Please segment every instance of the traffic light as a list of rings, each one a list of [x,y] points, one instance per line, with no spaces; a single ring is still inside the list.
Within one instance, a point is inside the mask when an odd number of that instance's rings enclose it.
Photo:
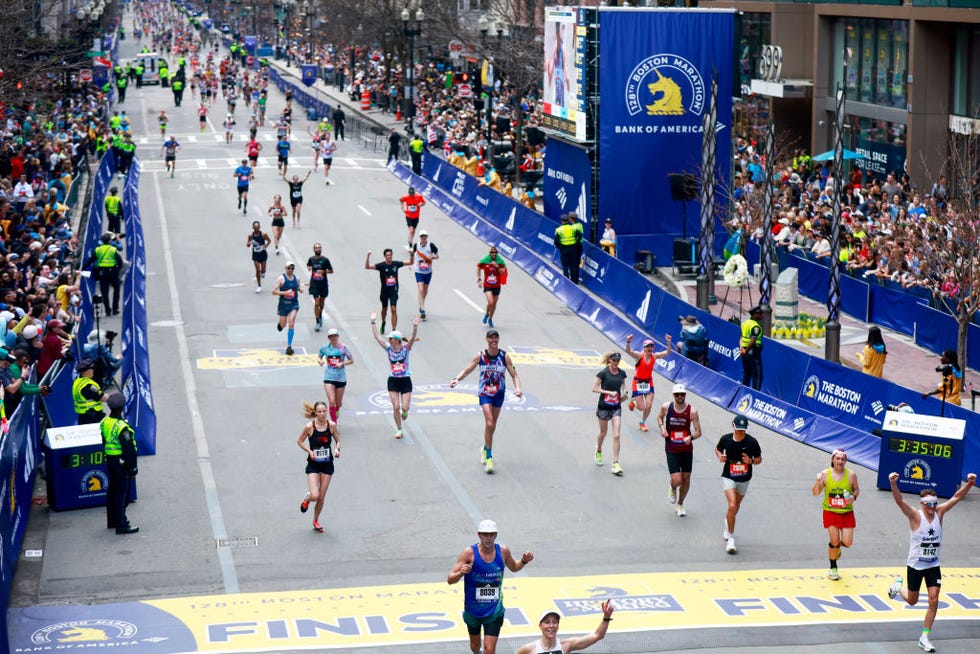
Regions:
[[[472,75],[468,72],[456,72],[454,75],[454,84],[457,85],[465,83],[470,83],[472,80]]]

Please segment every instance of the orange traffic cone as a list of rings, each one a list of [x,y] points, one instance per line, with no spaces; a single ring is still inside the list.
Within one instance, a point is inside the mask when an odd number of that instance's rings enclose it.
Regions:
[[[396,121],[401,121],[402,119],[402,113],[400,108],[396,108]]]

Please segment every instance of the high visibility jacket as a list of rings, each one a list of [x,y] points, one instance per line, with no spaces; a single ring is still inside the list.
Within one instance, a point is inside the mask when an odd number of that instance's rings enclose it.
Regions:
[[[95,381],[86,377],[78,377],[74,382],[72,386],[72,396],[75,413],[81,415],[93,410],[101,412],[103,408],[101,400],[89,400],[82,395],[82,389],[87,386],[94,386],[101,397],[101,389]]]
[[[742,323],[741,328],[740,348],[749,348],[753,339],[753,335],[757,336],[754,347],[761,350],[761,326],[754,318],[749,318]]]
[[[122,201],[118,196],[110,195],[105,199],[105,207],[107,214],[116,215],[120,214]]]
[[[577,243],[576,231],[573,225],[570,225],[566,223],[559,226],[556,230],[555,235],[559,245],[562,246],[571,246]]]
[[[116,248],[110,244],[102,244],[95,248],[96,265],[100,268],[111,268],[116,266],[117,254],[117,248]]]
[[[104,448],[104,453],[108,456],[122,456],[124,452],[120,440],[121,434],[126,430],[133,432],[132,428],[125,420],[108,416],[100,421],[100,429],[102,436]],[[133,447],[135,451],[136,445],[135,440],[133,440]]]

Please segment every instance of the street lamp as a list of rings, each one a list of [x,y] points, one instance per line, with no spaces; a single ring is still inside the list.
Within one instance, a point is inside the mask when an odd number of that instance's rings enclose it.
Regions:
[[[408,51],[407,70],[404,102],[405,106],[404,112],[407,120],[407,131],[410,135],[414,130],[413,122],[415,111],[415,73],[414,50],[414,39],[421,34],[423,21],[425,17],[424,12],[421,6],[417,8],[414,15],[415,21],[414,27],[410,27],[411,12],[407,6],[401,11],[401,17],[403,24],[403,34],[408,40]]]
[[[304,14],[307,20],[307,32],[308,36],[307,51],[307,63],[312,63],[313,59],[313,22],[315,14],[315,10],[313,4],[308,0],[303,0],[303,4]]]

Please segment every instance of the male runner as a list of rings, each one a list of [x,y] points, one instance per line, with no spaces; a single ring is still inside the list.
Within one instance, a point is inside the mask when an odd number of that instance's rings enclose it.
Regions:
[[[393,252],[391,248],[386,248],[383,252],[384,260],[373,264],[370,262],[371,250],[368,251],[365,261],[365,269],[379,271],[381,287],[380,295],[381,309],[381,325],[380,332],[385,334],[386,319],[389,303],[391,308],[391,325],[393,330],[397,329],[397,307],[399,282],[398,277],[398,272],[401,267],[406,266],[405,262],[393,260]]]
[[[413,245],[413,268],[418,289],[419,314],[422,319],[426,320],[425,302],[432,277],[432,262],[439,258],[438,249],[435,244],[430,241],[426,230],[418,231],[419,242]]]
[[[415,187],[409,187],[407,195],[400,197],[401,206],[404,213],[408,230],[408,244],[405,248],[410,251],[414,242],[415,232],[419,221],[421,208],[426,202],[425,198],[416,192]]]
[[[171,178],[174,178],[176,154],[181,147],[174,136],[169,136],[162,146],[161,151],[161,156],[164,156],[165,160],[166,170],[170,172]]]
[[[239,165],[232,174],[237,180],[238,204],[238,208],[243,210],[243,214],[247,214],[247,208],[249,184],[254,177],[253,169],[248,164],[247,160],[242,159],[240,167]]]
[[[255,293],[259,295],[262,291],[261,284],[266,272],[266,268],[268,256],[267,249],[271,241],[270,237],[265,233],[261,231],[261,227],[259,221],[252,222],[252,230],[247,237],[245,246],[251,249],[251,256],[255,270],[255,276],[257,284]]]
[[[723,537],[726,541],[726,551],[730,554],[736,554],[736,548],[734,535],[736,515],[747,491],[752,475],[753,466],[761,464],[762,460],[761,449],[757,440],[746,432],[748,421],[744,415],[736,415],[732,422],[734,432],[725,434],[721,437],[716,447],[716,456],[723,465],[722,477],[724,493],[727,501],[726,524]]]
[[[675,504],[676,516],[681,517],[687,516],[684,501],[689,491],[693,462],[693,441],[702,435],[698,411],[686,402],[686,387],[682,384],[674,384],[672,389],[673,401],[664,403],[659,413],[657,420],[664,441],[668,469],[670,473],[668,499],[671,504]]]
[[[310,273],[309,292],[314,299],[315,332],[319,332],[322,327],[322,317],[324,302],[329,292],[327,275],[334,273],[329,259],[322,255],[322,246],[318,241],[313,247],[314,254],[307,260],[307,267]]]
[[[847,456],[843,450],[838,449],[833,452],[831,458],[831,467],[818,473],[812,491],[814,496],[823,495],[823,524],[828,532],[828,555],[830,563],[828,578],[835,581],[839,580],[838,561],[842,553],[841,547],[851,547],[855,528],[854,504],[860,492],[856,473],[846,468]]]

